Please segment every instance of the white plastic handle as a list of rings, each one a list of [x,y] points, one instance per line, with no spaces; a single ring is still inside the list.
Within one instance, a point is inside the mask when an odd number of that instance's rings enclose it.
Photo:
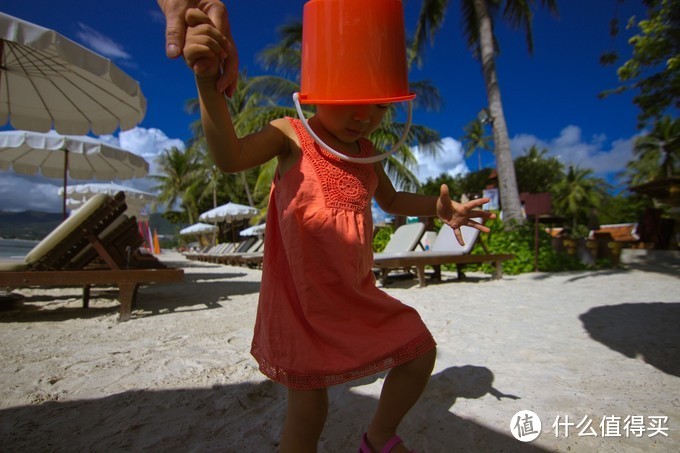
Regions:
[[[406,139],[412,120],[412,102],[408,101],[408,107],[407,122],[402,136],[399,141],[395,144],[391,150],[380,154],[368,157],[354,157],[346,155],[335,150],[329,146],[318,137],[309,125],[302,111],[299,100],[299,93],[293,93],[293,98],[298,115],[305,128],[314,140],[325,150],[335,156],[343,160],[355,163],[371,164],[385,159],[396,152],[401,146]]]

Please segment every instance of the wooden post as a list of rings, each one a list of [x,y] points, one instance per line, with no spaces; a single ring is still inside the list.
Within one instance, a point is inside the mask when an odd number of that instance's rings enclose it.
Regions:
[[[535,229],[534,227],[535,238],[534,236],[535,244],[535,248],[534,271],[538,272],[539,247],[539,219],[537,214],[535,214],[534,216],[535,222],[534,221]]]

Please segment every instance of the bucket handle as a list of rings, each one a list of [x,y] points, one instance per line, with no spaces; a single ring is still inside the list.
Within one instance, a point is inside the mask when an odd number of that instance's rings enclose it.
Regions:
[[[395,144],[391,150],[380,154],[368,157],[354,157],[346,155],[335,150],[321,140],[311,128],[308,123],[302,111],[299,100],[299,93],[293,93],[293,99],[299,117],[306,130],[316,142],[320,146],[329,153],[345,161],[356,163],[371,164],[385,159],[396,152],[405,141],[412,122],[412,102],[408,100],[408,107],[407,122],[402,136],[399,141]]]

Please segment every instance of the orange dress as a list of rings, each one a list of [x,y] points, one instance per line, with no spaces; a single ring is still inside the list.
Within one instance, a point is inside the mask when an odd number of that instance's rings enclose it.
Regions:
[[[289,118],[299,138],[302,154],[298,162],[283,175],[277,175],[272,185],[265,234],[265,252],[260,295],[251,353],[258,362],[261,371],[270,378],[294,389],[317,389],[364,377],[412,360],[435,347],[435,341],[416,311],[377,288],[373,271],[371,200],[377,186],[377,179],[372,165],[345,162],[319,148],[297,119]],[[373,155],[373,147],[369,140],[360,139],[361,156]]]

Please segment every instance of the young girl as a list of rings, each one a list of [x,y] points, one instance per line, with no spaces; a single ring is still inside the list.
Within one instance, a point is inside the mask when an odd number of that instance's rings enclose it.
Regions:
[[[488,232],[471,217],[491,218],[490,213],[474,210],[489,200],[481,198],[462,205],[450,199],[447,186],[442,186],[439,198],[396,191],[380,164],[348,163],[319,148],[296,118],[276,119],[257,133],[237,138],[224,97],[216,85],[221,57],[225,57],[225,40],[203,12],[193,9],[187,12],[188,31],[183,55],[195,74],[205,135],[214,163],[224,172],[240,172],[276,158],[279,163],[270,194],[265,237],[265,254],[258,311],[251,351],[263,373],[288,388],[288,409],[280,443],[280,452],[314,452],[323,428],[328,408],[327,387],[390,369],[385,380],[377,409],[360,443],[362,452],[407,451],[396,432],[401,421],[423,392],[435,363],[435,342],[417,312],[377,288],[372,269],[372,197],[387,213],[415,216],[438,216],[453,228],[462,244],[459,227],[465,225]],[[380,125],[388,105],[338,105],[320,104],[308,124],[325,143],[346,155],[367,157],[377,153],[366,138]]]

